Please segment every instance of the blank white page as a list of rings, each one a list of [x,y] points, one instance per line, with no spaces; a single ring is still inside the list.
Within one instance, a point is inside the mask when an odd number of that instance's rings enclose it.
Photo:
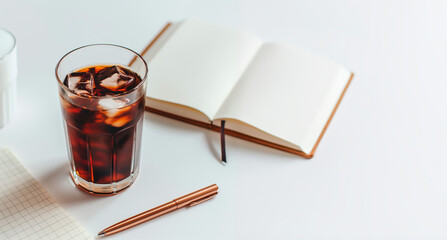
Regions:
[[[185,20],[177,25],[175,31],[167,41],[155,54],[148,63],[148,77],[147,96],[153,98],[188,106],[199,110],[212,119],[236,83],[262,43],[258,38],[247,33],[233,29],[209,24],[194,20]]]
[[[41,185],[34,179],[13,155],[9,150],[0,148],[0,239],[47,239],[62,240],[66,239],[79,240],[93,239],[75,219],[56,203]]]
[[[263,45],[232,92],[216,115],[215,119],[222,118],[232,118],[240,120],[270,134],[278,137],[298,146],[306,153],[310,153],[343,91],[349,80],[351,73],[338,64],[319,56],[307,52],[291,45],[276,43],[269,43]]]

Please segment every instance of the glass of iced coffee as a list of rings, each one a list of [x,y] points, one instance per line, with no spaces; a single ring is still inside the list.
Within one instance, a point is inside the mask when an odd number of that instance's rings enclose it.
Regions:
[[[147,69],[146,63],[140,55],[129,49],[121,46],[108,44],[95,44],[81,47],[70,52],[61,58],[56,67],[56,75],[66,135],[70,165],[70,173],[74,183],[81,189],[93,194],[115,194],[127,188],[134,182],[139,170],[141,139],[145,100]]]

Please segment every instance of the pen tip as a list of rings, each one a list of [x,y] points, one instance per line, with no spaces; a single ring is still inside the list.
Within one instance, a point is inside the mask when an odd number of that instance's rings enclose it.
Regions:
[[[106,234],[102,231],[98,233],[98,236],[101,237],[105,235]]]

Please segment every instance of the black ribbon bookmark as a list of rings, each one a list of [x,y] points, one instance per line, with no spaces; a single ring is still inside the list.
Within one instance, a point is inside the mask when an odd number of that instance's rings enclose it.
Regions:
[[[227,163],[226,156],[225,139],[225,120],[222,120],[221,123],[221,131],[220,129],[221,137],[221,161],[225,164]]]

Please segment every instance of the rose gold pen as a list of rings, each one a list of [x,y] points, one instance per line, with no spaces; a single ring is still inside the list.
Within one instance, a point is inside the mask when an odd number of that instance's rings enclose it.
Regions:
[[[119,222],[105,229],[98,233],[98,236],[107,236],[127,229],[160,216],[178,209],[184,207],[191,207],[206,201],[216,196],[218,192],[218,186],[215,184],[209,186],[178,198],[159,206],[141,213]]]

